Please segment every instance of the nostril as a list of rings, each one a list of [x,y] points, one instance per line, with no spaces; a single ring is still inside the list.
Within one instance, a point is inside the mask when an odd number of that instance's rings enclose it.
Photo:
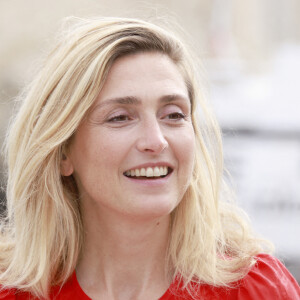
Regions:
[[[150,154],[155,154],[160,153],[165,150],[168,146],[168,142],[161,129],[157,123],[151,122],[151,124],[147,122],[147,124],[143,129],[140,136],[137,141],[136,145],[138,150],[142,152],[146,152]]]
[[[167,148],[168,144],[166,143],[156,143],[158,144],[153,144],[149,147],[145,147],[143,150],[143,151],[148,152],[152,152],[159,153],[163,151]]]

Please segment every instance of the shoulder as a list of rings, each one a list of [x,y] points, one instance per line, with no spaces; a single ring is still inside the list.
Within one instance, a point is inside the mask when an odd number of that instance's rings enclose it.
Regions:
[[[296,299],[300,299],[300,288],[297,282],[283,264],[276,258],[270,255],[264,254],[259,254],[256,259],[257,259],[256,263],[251,269],[241,282],[239,289],[239,294],[244,295],[248,294],[251,295],[257,299],[288,299],[292,300]]]
[[[300,299],[300,288],[297,282],[283,264],[276,258],[267,254],[260,254],[256,256],[256,262],[245,277],[241,280],[232,288],[219,288],[219,293],[223,295],[221,299],[251,300],[251,299],[264,300],[293,300]]]
[[[0,300],[29,300],[27,299],[34,300],[34,299],[38,300],[37,298],[33,296],[28,292],[21,291],[14,288],[10,289],[4,289],[4,288],[0,286]]]
[[[233,284],[233,287],[217,287],[209,285],[193,285],[193,297],[189,294],[187,290],[181,290],[179,282],[173,283],[168,292],[159,300],[184,299],[203,299],[210,300],[214,299],[231,300],[296,300],[300,299],[300,288],[297,282],[282,263],[275,257],[265,254],[261,254],[256,257],[256,262],[245,277],[241,280]]]
[[[16,299],[16,293],[15,289],[4,289],[4,288],[0,286],[0,299],[11,300]]]
[[[75,270],[70,278],[62,285],[57,286],[53,286],[50,291],[49,299],[62,300],[91,300],[82,290],[77,280]],[[5,300],[31,300],[38,299],[28,292],[20,291],[16,289],[4,289],[0,287],[0,300],[4,299]]]

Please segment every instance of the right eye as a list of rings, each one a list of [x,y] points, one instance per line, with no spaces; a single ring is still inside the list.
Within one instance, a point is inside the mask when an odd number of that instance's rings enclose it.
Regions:
[[[123,114],[119,114],[121,115],[114,116],[108,119],[108,122],[112,123],[117,122],[123,122],[131,120],[131,118],[127,115]]]

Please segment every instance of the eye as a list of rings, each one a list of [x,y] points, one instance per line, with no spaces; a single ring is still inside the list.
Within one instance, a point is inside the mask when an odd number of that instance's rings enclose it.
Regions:
[[[176,120],[185,119],[186,117],[186,115],[182,113],[178,112],[173,112],[175,113],[171,113],[166,116],[166,118],[172,120]]]
[[[188,116],[189,115],[185,114],[189,112],[189,108],[187,105],[183,104],[182,103],[178,104],[171,103],[166,105],[161,108],[160,115],[161,120],[163,120],[167,123],[175,125],[176,124],[181,124],[186,120],[188,120]]]
[[[133,119],[131,118],[127,115],[123,114],[119,114],[121,115],[114,116],[108,119],[108,122],[114,123],[115,122],[123,122],[128,121]]]

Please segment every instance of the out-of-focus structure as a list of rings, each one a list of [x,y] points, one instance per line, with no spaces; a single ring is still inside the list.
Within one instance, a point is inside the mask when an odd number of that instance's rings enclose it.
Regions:
[[[131,16],[149,18],[168,16],[176,20],[188,34],[195,51],[203,61],[207,73],[208,93],[224,132],[225,154],[226,164],[233,177],[236,189],[237,200],[249,215],[257,231],[274,242],[277,250],[277,254],[287,265],[299,282],[300,279],[300,107],[300,1],[296,0],[193,0],[185,1],[175,0],[145,1],[129,0],[125,1],[117,0],[62,0],[58,1],[18,0],[0,1],[0,142],[2,146],[15,97],[26,82],[30,81],[40,58],[52,48],[53,38],[60,27],[61,19],[69,15],[83,16]],[[0,158],[0,175],[3,185],[5,184],[5,169]],[[4,193],[0,192],[0,197],[4,200]]]

